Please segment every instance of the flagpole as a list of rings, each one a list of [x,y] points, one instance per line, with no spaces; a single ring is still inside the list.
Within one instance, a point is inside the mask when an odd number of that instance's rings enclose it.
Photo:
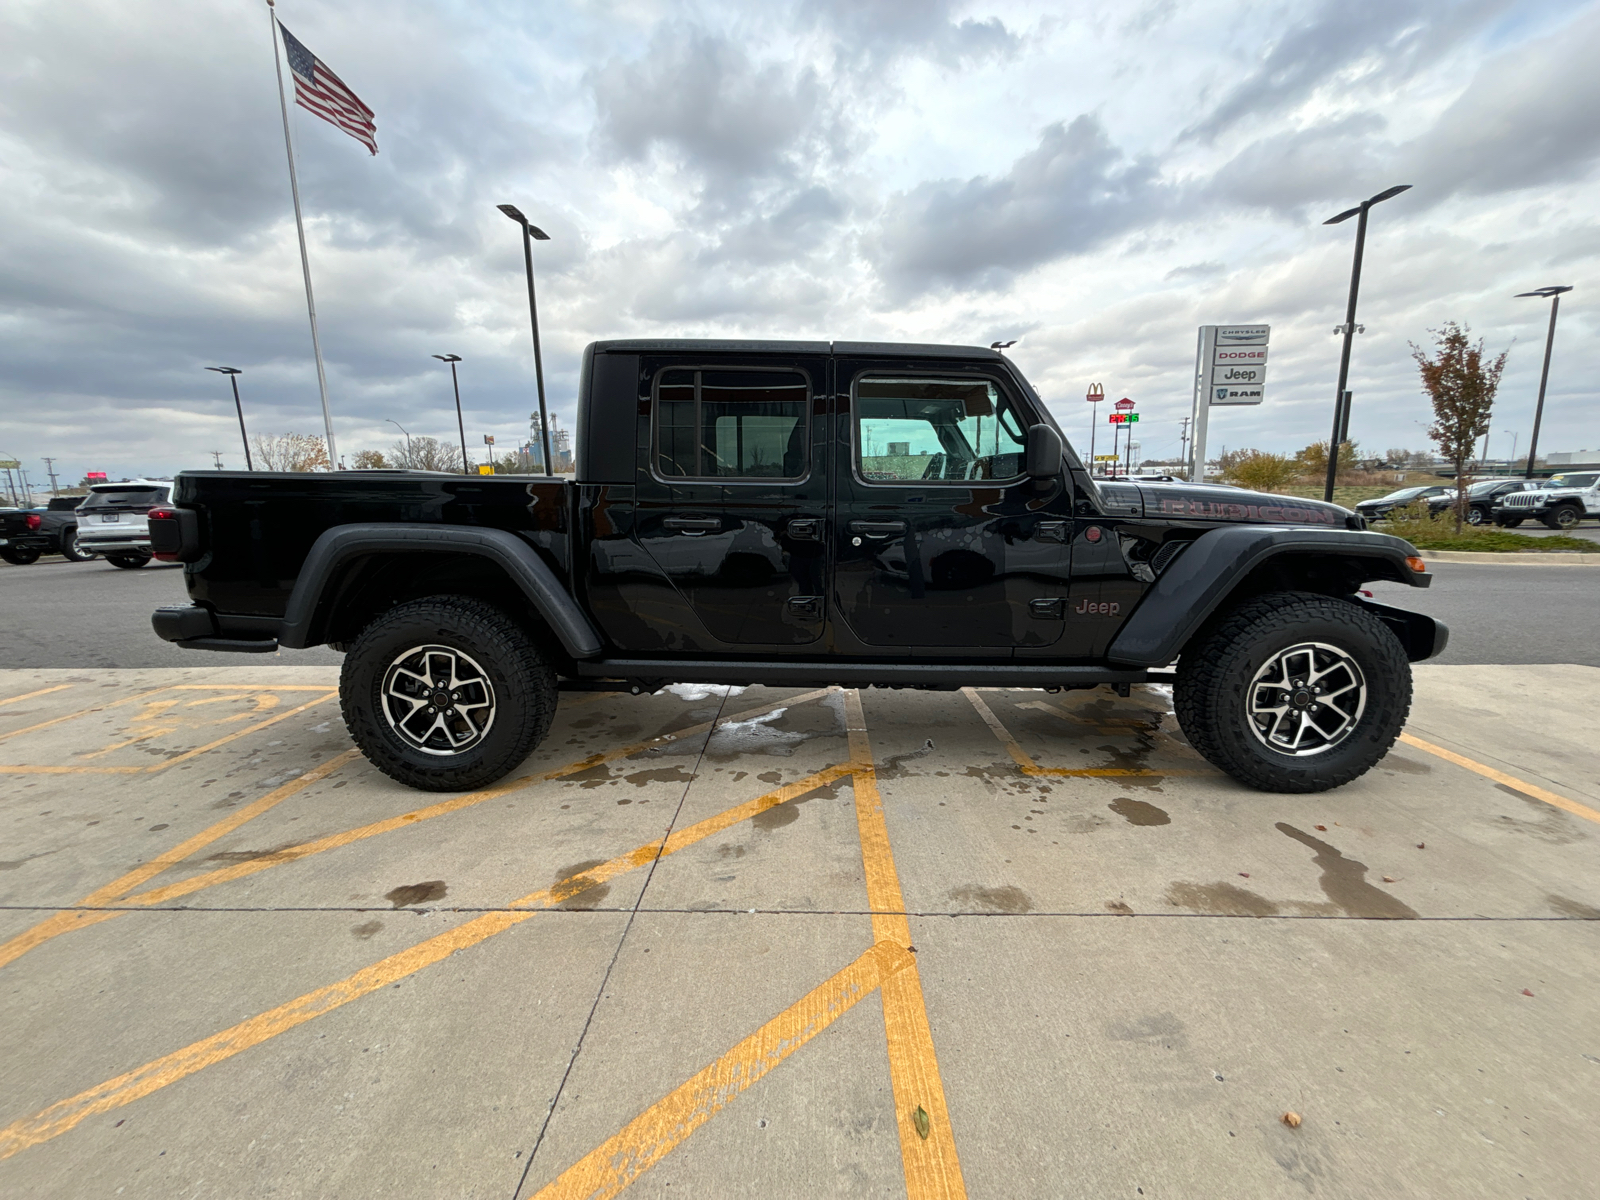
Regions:
[[[324,365],[321,353],[313,291],[297,178],[295,157],[281,65],[280,34],[274,0],[266,0],[273,27],[272,36],[276,73],[287,153],[289,174],[308,309],[309,320],[324,420],[330,470],[337,470],[339,462],[331,420]]]

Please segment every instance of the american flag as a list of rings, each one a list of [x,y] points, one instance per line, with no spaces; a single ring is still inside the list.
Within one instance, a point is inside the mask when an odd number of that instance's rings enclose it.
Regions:
[[[322,61],[318,59],[280,23],[289,65],[294,79],[297,104],[340,128],[365,145],[373,155],[377,154],[374,114]]]

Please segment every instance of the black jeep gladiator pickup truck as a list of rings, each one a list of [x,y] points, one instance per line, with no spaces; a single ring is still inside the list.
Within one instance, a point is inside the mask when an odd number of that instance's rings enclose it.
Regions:
[[[561,688],[654,691],[668,682],[952,688],[991,685],[1060,689],[1170,681],[1180,726],[1199,753],[1248,786],[1291,793],[1325,790],[1360,776],[1391,748],[1411,702],[1410,663],[1442,651],[1448,631],[1431,618],[1363,600],[1360,585],[1378,579],[1425,587],[1431,580],[1414,548],[1335,505],[1207,485],[1092,481],[1034,390],[1008,359],[988,349],[902,344],[655,340],[596,342],[584,352],[579,391],[575,479],[385,472],[181,474],[171,504],[150,511],[155,556],[184,562],[191,605],[156,610],[155,632],[182,647],[238,651],[328,645],[343,651],[341,706],[353,740],[378,768],[411,787],[442,791],[477,788],[514,770],[548,731]]]

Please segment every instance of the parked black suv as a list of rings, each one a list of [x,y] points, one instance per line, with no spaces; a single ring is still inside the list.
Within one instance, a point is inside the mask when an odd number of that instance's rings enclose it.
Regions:
[[[385,472],[296,474],[191,472],[177,478],[173,503],[150,510],[151,550],[184,563],[192,605],[156,611],[156,633],[184,647],[258,651],[326,644],[345,651],[340,697],[351,736],[376,766],[407,785],[439,791],[479,787],[513,770],[548,731],[560,688],[653,691],[672,681],[951,689],[968,685],[1074,688],[1171,681],[1179,723],[1195,749],[1239,780],[1265,790],[1312,792],[1361,776],[1395,742],[1410,707],[1412,662],[1442,651],[1448,632],[1431,618],[1362,599],[1361,584],[1382,579],[1420,588],[1431,581],[1413,547],[1334,505],[1217,486],[1093,480],[1015,364],[990,349],[899,344],[650,340],[594,343],[584,354],[579,387],[576,479]]]
[[[1502,498],[1513,492],[1539,489],[1542,485],[1540,480],[1519,479],[1484,479],[1469,485],[1467,493],[1468,507],[1463,519],[1470,525],[1490,524],[1495,506],[1505,503]],[[1430,515],[1437,516],[1453,513],[1457,497],[1450,490],[1428,499]]]
[[[1429,485],[1403,488],[1382,497],[1358,502],[1355,507],[1357,513],[1368,521],[1382,520],[1390,516],[1395,509],[1405,507],[1420,500],[1432,502],[1435,498],[1447,495],[1453,490],[1443,485]]]

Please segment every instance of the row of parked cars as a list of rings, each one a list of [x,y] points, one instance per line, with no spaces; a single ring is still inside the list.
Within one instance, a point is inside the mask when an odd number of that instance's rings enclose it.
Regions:
[[[1587,518],[1600,518],[1600,471],[1558,473],[1546,479],[1484,479],[1468,486],[1466,521],[1474,525],[1490,524],[1513,528],[1532,518],[1555,530],[1569,530]],[[1454,508],[1458,490],[1441,484],[1404,488],[1383,497],[1357,503],[1356,511],[1370,521],[1386,519],[1394,512],[1419,502],[1426,502],[1431,516],[1439,516]]]
[[[168,481],[135,480],[93,485],[86,496],[53,498],[45,507],[0,509],[0,559],[17,566],[32,564],[45,554],[60,554],[69,561],[80,562],[102,557],[114,566],[127,569],[141,568],[152,559],[147,512],[153,507],[171,502],[172,483]]]

